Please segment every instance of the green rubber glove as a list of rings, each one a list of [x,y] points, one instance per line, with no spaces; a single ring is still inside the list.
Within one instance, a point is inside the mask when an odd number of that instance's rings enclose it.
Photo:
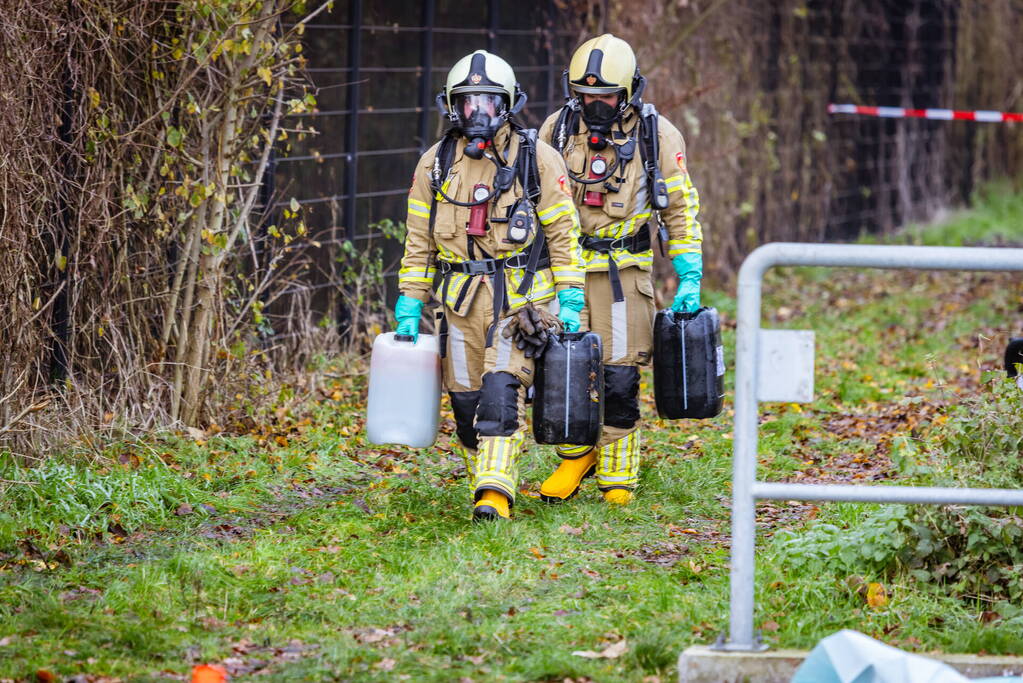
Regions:
[[[678,288],[671,307],[674,312],[696,312],[700,307],[700,285],[702,277],[702,253],[683,253],[672,258],[672,264],[679,278]]]
[[[423,302],[408,296],[400,295],[396,303],[395,310],[395,317],[397,321],[397,326],[395,332],[396,335],[409,335],[413,337],[415,342],[418,340],[420,317],[423,306]]]
[[[558,317],[564,326],[566,332],[577,332],[580,327],[580,313],[585,306],[585,298],[584,291],[579,288],[568,288],[558,292],[559,309]]]

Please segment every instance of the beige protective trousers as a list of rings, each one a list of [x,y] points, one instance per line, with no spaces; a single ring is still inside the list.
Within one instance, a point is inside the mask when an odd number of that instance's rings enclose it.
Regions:
[[[445,385],[450,394],[471,490],[478,501],[484,490],[494,490],[502,493],[514,502],[518,479],[517,463],[526,437],[526,394],[534,379],[534,362],[501,333],[511,318],[500,319],[491,347],[486,347],[487,332],[492,322],[493,298],[488,281],[481,284],[465,315],[461,317],[446,307],[447,329],[443,374]]]
[[[639,418],[639,367],[650,363],[653,326],[656,309],[650,272],[635,266],[618,271],[625,301],[614,302],[609,274],[605,271],[587,272],[585,288],[586,307],[581,315],[582,328],[592,330],[600,335],[603,343],[603,360],[605,367],[605,416],[602,435],[597,444],[596,478],[600,490],[632,489],[638,481],[640,458],[640,439],[637,431]],[[556,450],[560,457],[570,459],[582,457],[590,451],[589,446],[559,446]]]

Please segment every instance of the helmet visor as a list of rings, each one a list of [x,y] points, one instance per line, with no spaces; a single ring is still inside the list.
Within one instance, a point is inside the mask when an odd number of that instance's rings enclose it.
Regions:
[[[458,117],[463,129],[467,134],[472,132],[495,131],[504,121],[503,115],[507,109],[505,98],[501,95],[489,93],[458,93],[451,98],[454,112]]]

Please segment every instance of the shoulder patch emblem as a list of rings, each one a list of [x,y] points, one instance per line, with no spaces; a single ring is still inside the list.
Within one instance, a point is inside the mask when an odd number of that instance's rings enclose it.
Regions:
[[[480,83],[482,79],[482,75],[478,73],[474,73],[470,75],[470,82],[475,85]]]
[[[677,166],[684,172],[686,169],[684,153],[679,151],[675,156]]]
[[[572,194],[570,189],[568,185],[566,176],[564,174],[559,177],[557,181],[560,188],[566,195],[571,196]]]

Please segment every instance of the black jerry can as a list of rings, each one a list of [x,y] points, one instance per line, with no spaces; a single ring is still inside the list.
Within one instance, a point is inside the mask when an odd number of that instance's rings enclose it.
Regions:
[[[665,309],[658,312],[654,322],[653,356],[653,372],[655,400],[659,416],[664,419],[705,418],[715,417],[721,412],[724,392],[724,361],[718,312],[714,308],[704,307],[693,313],[683,313]]]
[[[595,445],[600,437],[603,419],[604,382],[601,338],[597,333],[587,332],[564,333],[550,339],[542,356],[536,367],[535,389],[533,401],[533,430],[536,443],[543,444]]]

